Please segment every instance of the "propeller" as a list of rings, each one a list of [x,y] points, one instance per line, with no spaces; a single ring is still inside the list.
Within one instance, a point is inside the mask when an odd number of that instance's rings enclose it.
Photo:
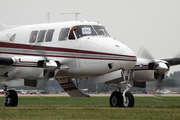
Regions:
[[[53,60],[47,57],[46,53],[44,49],[40,44],[38,45],[37,46],[38,42],[37,44],[32,46],[32,48],[36,50],[36,52],[42,56],[43,58],[43,59],[38,61],[38,66],[44,67],[44,81],[43,79],[41,83],[40,81],[39,87],[38,85],[39,89],[45,90],[43,91],[48,91],[48,85],[49,79],[54,77],[55,76],[55,72],[60,66],[60,62],[58,61]]]
[[[153,69],[155,70],[154,75],[154,76],[157,81],[156,90],[161,89],[162,89],[162,85],[164,84],[162,84],[164,77],[165,79],[165,76],[169,70],[170,66],[169,63],[163,60],[158,60],[154,59],[150,53],[144,48],[143,47],[139,53],[140,57],[148,60],[149,64],[148,62],[148,67],[149,69]]]

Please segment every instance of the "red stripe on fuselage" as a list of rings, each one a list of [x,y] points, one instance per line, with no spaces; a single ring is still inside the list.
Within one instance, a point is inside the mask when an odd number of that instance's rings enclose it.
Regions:
[[[72,58],[85,59],[89,59],[102,60],[116,60],[129,61],[136,61],[134,60],[123,59],[119,59],[105,58],[98,58],[90,57],[92,58],[88,57],[84,57],[72,56],[65,56],[51,55],[45,55],[48,57],[57,57],[68,58]],[[43,56],[40,54],[33,54],[25,53],[21,53],[7,52],[0,52],[1,53],[6,54],[10,54],[23,55],[36,56]]]
[[[66,48],[51,47],[43,46],[32,45],[22,44],[14,43],[0,42],[0,47],[7,48],[13,48],[22,49],[37,50],[51,51],[62,52],[77,53],[93,54],[104,55],[108,55],[119,56],[132,58],[136,58],[136,56],[123,55],[115,54],[108,53],[98,52],[83,50],[72,49]],[[133,61],[135,61],[134,59]]]

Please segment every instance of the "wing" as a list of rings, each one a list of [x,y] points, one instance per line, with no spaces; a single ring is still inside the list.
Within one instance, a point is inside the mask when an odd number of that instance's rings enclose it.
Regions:
[[[180,58],[169,58],[165,59],[161,59],[169,63],[170,66],[179,65],[180,65]]]
[[[32,86],[36,86],[37,84],[38,83],[34,80],[27,80],[27,78],[29,79],[33,79],[37,78],[41,79],[45,73],[44,74],[46,68],[46,70],[51,68],[52,70],[52,66],[54,63],[52,65],[52,60],[49,60],[49,63],[45,63],[45,61],[42,57],[20,57],[16,58],[0,57],[0,65],[7,66],[11,66],[16,68],[12,70],[10,68],[7,72],[7,75],[9,77],[0,83],[7,85],[8,86],[25,86],[23,85]],[[59,83],[67,93],[71,96],[76,98],[83,97],[90,97],[90,96],[82,92],[74,83],[71,79],[66,78],[62,80],[61,79],[57,79]],[[55,67],[59,67],[58,63]],[[28,72],[28,71],[32,71],[33,72]],[[58,61],[54,62],[57,63],[57,62]],[[1,69],[3,69],[2,67]],[[45,64],[45,67],[44,65]],[[16,74],[17,73],[19,74]],[[18,78],[20,79],[17,79]]]
[[[29,86],[36,86],[37,84],[37,80],[43,79],[49,79],[54,77],[59,70],[60,64],[60,62],[56,60],[51,59],[45,60],[45,58],[43,57],[24,56],[23,56],[19,57],[11,57],[13,58],[7,57],[0,57],[0,71],[1,81],[0,79],[1,84],[7,85],[8,86],[22,86],[22,79],[23,80],[24,80],[23,84]],[[15,79],[17,82],[16,81],[17,85],[15,85]],[[19,81],[21,81],[21,82],[17,83]],[[14,82],[11,82],[12,81]]]

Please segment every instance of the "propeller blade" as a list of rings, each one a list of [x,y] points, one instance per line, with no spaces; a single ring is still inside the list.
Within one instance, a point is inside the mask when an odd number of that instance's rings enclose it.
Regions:
[[[49,60],[47,57],[47,56],[44,49],[40,44],[41,43],[37,44],[39,43],[32,45],[32,48],[36,50],[37,52],[38,53],[43,57],[46,62],[50,61]]]
[[[150,53],[143,47],[140,49],[140,52],[138,54],[141,58],[153,60],[154,59]]]

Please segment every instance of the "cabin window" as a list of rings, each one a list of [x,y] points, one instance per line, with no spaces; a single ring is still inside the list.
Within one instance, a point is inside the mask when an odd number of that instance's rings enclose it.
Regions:
[[[59,39],[58,40],[60,41],[69,39],[68,38],[68,36],[70,28],[62,28],[59,35]]]
[[[36,40],[37,35],[38,31],[32,31],[30,37],[29,41],[30,43],[34,43]]]
[[[9,41],[14,42],[15,40],[15,38],[16,34],[14,34],[10,37]]]
[[[52,30],[48,30],[45,41],[48,42],[52,41],[53,33],[54,33],[54,29],[50,29]]]
[[[43,42],[44,41],[44,37],[46,32],[46,30],[41,30],[38,35],[37,42]]]

